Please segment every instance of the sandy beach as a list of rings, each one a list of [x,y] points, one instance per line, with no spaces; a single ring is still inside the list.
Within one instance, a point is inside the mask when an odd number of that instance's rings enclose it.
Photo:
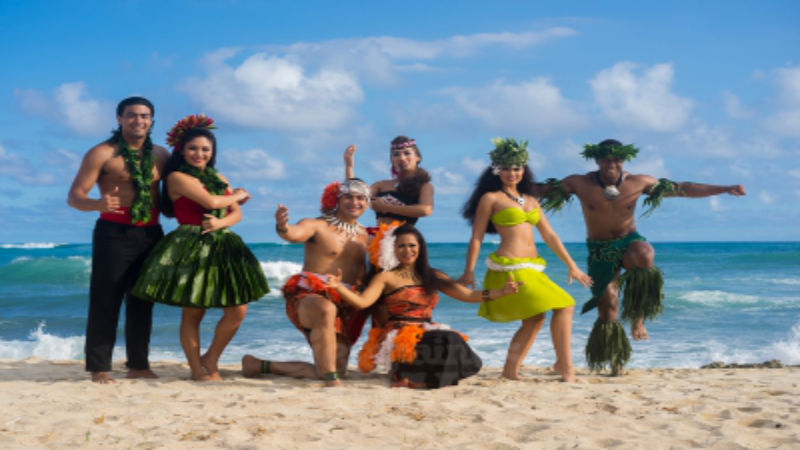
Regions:
[[[515,382],[499,379],[499,369],[489,367],[457,386],[431,391],[387,388],[386,376],[351,373],[343,389],[322,388],[320,383],[267,376],[256,379],[242,378],[235,364],[223,367],[224,381],[202,384],[189,381],[185,363],[159,362],[152,368],[162,377],[154,380],[125,380],[122,365],[114,365],[119,382],[108,386],[90,383],[79,361],[51,361],[32,358],[20,361],[0,360],[0,449],[52,448],[189,449],[201,448],[242,449],[256,448],[303,449],[496,449],[693,448],[734,449],[800,448],[800,368],[632,369],[626,377],[615,378],[579,371],[578,383],[564,384],[545,368],[523,367],[524,381]]]

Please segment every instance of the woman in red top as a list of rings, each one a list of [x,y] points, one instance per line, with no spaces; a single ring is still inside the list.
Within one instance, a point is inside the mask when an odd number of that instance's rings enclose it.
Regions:
[[[208,117],[191,115],[179,121],[168,134],[167,142],[175,148],[165,168],[161,202],[163,214],[177,218],[179,227],[162,239],[148,256],[133,292],[141,298],[183,308],[180,329],[180,340],[191,370],[191,378],[197,381],[220,380],[218,361],[222,352],[237,331],[247,312],[247,303],[257,300],[269,291],[266,279],[258,261],[238,236],[229,229],[243,218],[239,206],[249,199],[249,193],[241,188],[231,190],[227,180],[214,169],[216,157],[216,139],[211,130],[214,121]],[[223,308],[223,315],[216,326],[213,340],[205,353],[201,357],[199,331],[200,323],[208,308]]]

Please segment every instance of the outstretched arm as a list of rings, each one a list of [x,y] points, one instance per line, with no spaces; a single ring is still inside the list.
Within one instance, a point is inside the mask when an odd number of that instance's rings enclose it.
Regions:
[[[489,301],[511,294],[516,293],[518,289],[523,283],[515,282],[510,272],[508,275],[508,279],[503,288],[499,289],[494,289],[481,291],[470,289],[458,283],[454,282],[445,274],[438,272],[436,276],[443,280],[440,290],[445,294],[460,301],[471,303],[476,303],[484,301]]]
[[[746,195],[746,191],[743,185],[739,184],[735,185],[715,185],[687,182],[677,183],[677,195],[695,198],[713,196],[727,193],[728,195],[741,196]]]
[[[573,279],[578,281],[582,285],[589,288],[593,283],[592,279],[582,271],[578,267],[566,249],[558,236],[552,228],[543,212],[540,210],[540,219],[536,226],[544,241],[548,246],[564,263],[568,269],[568,283],[571,284]]]
[[[326,287],[335,289],[340,295],[344,301],[358,309],[363,309],[369,307],[377,301],[384,290],[385,286],[385,273],[381,273],[375,276],[364,290],[359,294],[346,288],[341,282],[342,270],[338,269],[336,275],[331,274],[327,274]]]

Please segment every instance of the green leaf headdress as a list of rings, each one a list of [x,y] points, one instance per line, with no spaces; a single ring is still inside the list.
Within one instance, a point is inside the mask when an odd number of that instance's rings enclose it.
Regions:
[[[495,146],[495,149],[489,153],[493,168],[498,169],[501,167],[522,167],[526,165],[528,160],[528,154],[527,149],[528,141],[522,140],[518,142],[512,138],[498,138],[492,138],[492,142]]]
[[[613,139],[609,139],[596,144],[588,144],[584,146],[584,151],[580,154],[586,159],[591,159],[598,160],[610,158],[614,158],[621,161],[628,161],[637,156],[639,150],[631,144],[627,145],[623,145],[619,142]]]

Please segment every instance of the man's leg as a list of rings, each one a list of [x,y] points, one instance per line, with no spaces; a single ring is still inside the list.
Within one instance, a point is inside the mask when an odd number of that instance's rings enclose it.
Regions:
[[[157,378],[157,375],[150,370],[149,359],[149,348],[152,324],[153,303],[127,294],[126,302],[126,317],[125,326],[127,365],[128,369],[127,378]],[[130,255],[131,261],[130,266],[126,274],[126,285],[128,291],[132,288],[138,278],[142,266],[149,252],[163,235],[161,226],[131,229],[131,238],[129,242],[127,251]]]
[[[259,359],[249,355],[245,355],[242,360],[242,372],[244,377],[253,377],[263,373],[270,373],[297,378],[314,379],[319,379],[326,375],[337,374],[337,337],[335,332],[336,306],[330,301],[320,295],[312,294],[301,299],[298,308],[298,321],[303,328],[311,330],[308,339],[312,348],[315,364],[299,361],[268,361]],[[326,386],[337,386],[341,385],[338,379],[326,380]]]
[[[624,255],[622,265],[626,270],[639,269],[650,269],[654,267],[654,262],[655,252],[652,246],[646,241],[634,241],[628,247]],[[644,317],[636,317],[631,320],[631,334],[634,340],[645,340],[649,337],[646,329],[644,325]]]
[[[120,235],[113,225],[98,220],[93,234],[92,257],[92,270],[91,274],[85,346],[85,369],[91,373],[92,381],[100,383],[114,382],[110,375],[113,349],[115,342],[120,309],[124,292],[124,286],[121,282],[127,265],[119,257],[119,249]]]

